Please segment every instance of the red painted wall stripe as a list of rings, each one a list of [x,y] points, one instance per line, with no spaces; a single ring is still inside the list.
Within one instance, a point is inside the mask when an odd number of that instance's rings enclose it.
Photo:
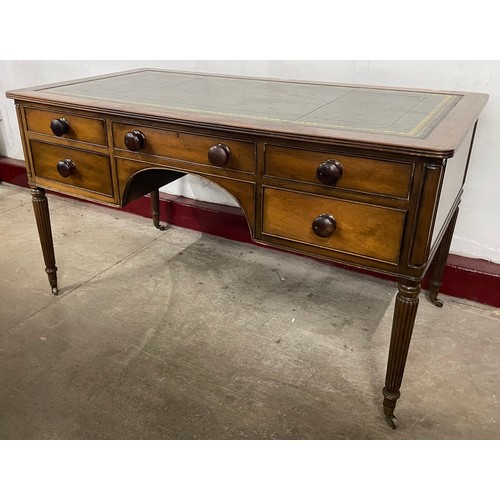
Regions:
[[[28,187],[28,183],[27,179],[25,163],[23,161],[12,159],[5,157],[0,157],[0,182],[5,182],[19,186],[24,187]]]
[[[187,228],[245,243],[252,243],[246,219],[242,211],[238,208],[193,200],[178,196],[174,196],[161,193],[160,200],[161,221],[177,226]],[[446,267],[443,285],[441,291],[445,294],[478,302],[500,308],[500,265],[483,260],[450,255]],[[0,181],[24,187],[28,187],[24,162],[3,157],[0,157]],[[129,204],[122,210],[149,218],[151,214],[150,201],[146,196]],[[338,267],[388,278],[377,273],[364,271],[344,265]],[[423,281],[423,287],[427,288],[428,278]]]

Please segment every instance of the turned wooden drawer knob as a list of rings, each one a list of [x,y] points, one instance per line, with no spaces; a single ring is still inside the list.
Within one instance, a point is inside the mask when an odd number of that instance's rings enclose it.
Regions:
[[[231,152],[229,147],[223,144],[218,144],[209,148],[208,153],[208,159],[213,165],[221,167],[229,163],[231,156]]]
[[[343,174],[343,165],[339,161],[335,160],[329,159],[319,165],[317,168],[316,174],[319,181],[326,185],[333,185],[340,180]]]
[[[312,224],[312,228],[315,234],[320,237],[326,238],[332,235],[336,229],[337,225],[335,218],[329,214],[322,214],[314,219]]]
[[[146,137],[140,130],[136,130],[127,133],[124,138],[125,146],[131,151],[138,151],[142,149],[146,146]]]
[[[70,128],[70,125],[68,121],[64,118],[58,118],[60,119],[55,119],[51,121],[50,127],[54,135],[58,136],[58,137],[62,136],[68,132]]]
[[[59,174],[63,177],[68,177],[72,174],[73,174],[76,169],[76,166],[74,162],[70,159],[64,159],[66,160],[62,160],[57,163],[57,169]]]

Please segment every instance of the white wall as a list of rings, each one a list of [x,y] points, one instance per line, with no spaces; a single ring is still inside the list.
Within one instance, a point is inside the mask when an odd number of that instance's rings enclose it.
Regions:
[[[0,155],[21,159],[23,156],[13,102],[4,98],[5,90],[141,67],[153,67],[245,75],[338,82],[438,89],[475,91],[489,93],[490,100],[480,120],[460,215],[457,225],[451,251],[456,254],[484,259],[500,263],[500,201],[499,197],[500,169],[497,165],[500,153],[500,61],[489,62],[485,61],[0,61],[0,115],[3,120],[0,124]],[[206,181],[188,176],[169,186],[165,191],[207,201],[235,205],[234,200],[222,190]]]

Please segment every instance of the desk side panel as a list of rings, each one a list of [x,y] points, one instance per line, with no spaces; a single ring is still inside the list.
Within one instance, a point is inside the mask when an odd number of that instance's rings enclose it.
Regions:
[[[446,228],[446,222],[457,203],[461,195],[467,169],[475,131],[475,126],[468,131],[466,138],[458,150],[455,156],[449,159],[446,164],[443,182],[432,236],[431,247],[439,240],[442,233]]]

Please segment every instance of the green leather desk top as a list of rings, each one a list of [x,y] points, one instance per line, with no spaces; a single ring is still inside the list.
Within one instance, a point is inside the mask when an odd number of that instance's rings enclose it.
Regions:
[[[297,124],[303,126],[415,137],[421,138],[427,136],[434,127],[456,104],[460,96],[449,94],[381,89],[371,89],[349,86],[262,80],[205,75],[183,74],[149,70],[136,73],[121,75],[44,89],[50,93],[144,106],[195,112],[200,114],[230,116],[259,121],[263,120]]]

